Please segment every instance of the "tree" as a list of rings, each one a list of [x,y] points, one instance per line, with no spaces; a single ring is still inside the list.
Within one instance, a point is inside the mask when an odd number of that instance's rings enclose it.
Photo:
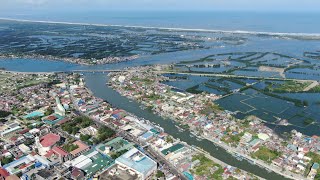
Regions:
[[[166,138],[166,142],[169,143],[173,143],[173,141],[172,137],[168,136]]]
[[[54,113],[54,110],[50,107],[45,111],[44,115],[47,116],[52,115],[50,114]]]
[[[104,126],[104,127],[99,128],[98,131],[98,137],[97,137],[100,142],[101,142],[115,135],[115,131],[113,131],[113,130],[109,128]]]
[[[80,137],[81,142],[82,141],[86,141],[85,142],[89,140],[91,137],[90,135],[84,134],[86,135],[81,134]]]
[[[162,171],[158,170],[156,174],[157,179],[158,178],[165,177],[164,173]]]
[[[11,157],[3,157],[1,160],[1,164],[4,165],[9,163],[13,161],[14,160],[13,156],[9,156]]]
[[[10,112],[0,110],[0,118],[4,118],[10,115],[12,113]]]

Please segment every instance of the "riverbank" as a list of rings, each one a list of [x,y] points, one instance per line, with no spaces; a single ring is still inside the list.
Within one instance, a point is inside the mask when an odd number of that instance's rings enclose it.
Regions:
[[[0,56],[0,61],[3,59],[30,59],[38,59],[50,61],[62,61],[64,62],[76,64],[89,66],[98,65],[103,65],[107,64],[124,62],[131,61],[136,59],[140,57],[137,55],[135,55],[127,57],[108,57],[101,59],[85,59],[81,58],[63,57],[57,57],[50,55],[19,55],[9,54],[5,55],[3,54],[1,55]]]
[[[87,116],[95,120],[96,122],[104,124],[118,132],[128,138],[139,144],[143,147],[149,147],[154,150],[158,157],[162,158],[167,162],[172,165],[173,168],[183,176],[201,177],[204,176],[194,172],[193,170],[197,169],[197,165],[190,166],[189,168],[183,168],[182,164],[190,164],[194,163],[199,155],[202,157],[204,152],[190,146],[186,142],[173,138],[169,133],[164,141],[162,137],[166,134],[161,126],[157,125],[146,119],[139,117],[134,114],[122,110],[117,108],[112,105],[109,109],[110,112],[116,112],[121,112],[121,116],[129,122],[133,121],[124,125],[118,125],[122,123],[121,119],[116,119],[112,122],[108,121],[104,118],[106,116],[105,112],[101,112],[99,116],[101,118],[97,118],[97,112],[90,112],[93,110],[82,110],[88,108],[82,107],[78,107],[79,111],[83,113]],[[211,168],[218,168],[213,174],[209,169],[204,172],[207,175],[221,178],[226,179],[231,176],[238,179],[247,178],[254,178],[257,177],[247,172],[233,167],[221,161],[217,161],[207,153],[204,153],[206,157],[213,161],[209,163]],[[143,133],[130,133],[132,129],[132,131],[146,131],[141,129],[142,127],[148,130],[145,134]],[[156,132],[153,138],[145,138],[146,134],[154,133],[155,130],[160,132]],[[83,89],[91,96],[94,97],[94,92],[87,88]],[[130,131],[126,130],[125,126],[129,126],[130,123]],[[98,108],[106,108],[106,105],[102,105]],[[81,87],[78,87],[78,92]],[[114,113],[112,113],[113,117]]]
[[[193,134],[188,130],[180,131],[177,127],[175,122],[168,119],[164,119],[156,114],[153,113],[147,109],[142,109],[141,104],[131,100],[121,95],[110,87],[106,86],[105,83],[109,81],[109,77],[104,74],[91,74],[87,73],[89,74],[85,74],[87,84],[85,85],[90,88],[95,95],[96,96],[106,100],[111,104],[116,107],[123,109],[140,117],[147,119],[156,124],[161,126],[164,130],[175,138],[188,143],[190,145],[202,149],[210,154],[210,156],[214,157],[232,166],[237,167],[266,179],[280,180],[287,179],[282,176],[275,173],[271,172],[252,164],[247,161],[240,161],[229,153],[224,149],[220,147],[205,139],[199,141],[196,136],[190,136]]]
[[[238,120],[232,117],[230,113],[216,109],[214,105],[210,103],[215,97],[214,95],[202,94],[192,94],[184,92],[175,91],[168,86],[159,83],[167,79],[151,69],[162,69],[158,67],[140,67],[138,68],[132,68],[130,72],[122,73],[114,73],[110,75],[112,87],[124,96],[129,97],[141,103],[161,116],[165,117],[169,117],[177,122],[188,126],[197,136],[201,136],[215,143],[219,146],[234,154],[236,153],[240,155],[244,158],[270,171],[271,170],[288,178],[299,177],[299,179],[306,179],[302,175],[309,172],[308,167],[302,167],[291,159],[297,156],[296,151],[289,148],[291,143],[296,144],[299,148],[298,152],[304,155],[298,157],[304,165],[317,162],[308,157],[309,150],[313,153],[316,145],[311,143],[306,144],[304,140],[308,136],[304,136],[300,133],[293,130],[292,134],[293,138],[286,141],[273,132],[273,130],[265,126],[259,119],[255,118],[244,123],[243,120]],[[260,153],[266,149],[270,154],[269,159]],[[256,154],[261,154],[257,157],[256,158]]]

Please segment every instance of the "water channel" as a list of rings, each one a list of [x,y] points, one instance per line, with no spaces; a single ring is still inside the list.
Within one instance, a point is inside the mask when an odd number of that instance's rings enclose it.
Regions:
[[[212,156],[228,164],[242,169],[257,175],[263,178],[268,179],[274,180],[287,179],[273,172],[269,172],[266,170],[250,163],[244,160],[243,161],[239,161],[225,150],[207,140],[198,141],[195,137],[191,137],[189,131],[179,132],[175,125],[174,121],[169,119],[165,119],[145,109],[140,108],[140,104],[134,101],[132,101],[122,96],[117,92],[111,88],[106,85],[108,78],[106,74],[98,73],[93,74],[88,72],[85,77],[87,87],[93,92],[95,96],[99,97],[107,101],[114,106],[125,110],[136,115],[136,116],[141,117],[160,125],[166,132],[174,137],[179,139],[191,145],[199,147],[208,152]]]

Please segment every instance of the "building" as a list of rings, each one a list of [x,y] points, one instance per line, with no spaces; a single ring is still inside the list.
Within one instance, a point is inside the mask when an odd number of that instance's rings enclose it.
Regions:
[[[16,174],[20,172],[24,172],[28,170],[34,164],[36,160],[32,155],[28,155],[19,159],[7,164],[3,166],[4,169],[11,174]]]
[[[22,129],[22,127],[20,126],[17,126],[13,127],[9,127],[9,128],[5,130],[0,133],[1,137],[6,137]]]
[[[105,144],[101,144],[97,145],[95,149],[101,153],[111,155],[109,154],[114,153],[125,150],[129,150],[133,148],[134,146],[134,144],[130,142],[129,142],[121,137],[116,137]]]
[[[55,114],[57,114],[61,116],[65,116],[66,111],[64,107],[62,105],[60,101],[59,97],[56,97],[56,101],[57,107],[55,109]]]
[[[6,170],[0,167],[0,180],[3,180],[10,175]]]
[[[85,176],[88,178],[94,176],[98,171],[106,169],[108,167],[114,163],[112,159],[107,157],[108,156],[104,156],[97,151],[95,150],[90,150],[81,155],[76,158],[71,160],[64,163],[64,166],[68,168],[72,167],[74,169],[72,170],[78,169],[85,173]],[[78,176],[79,174],[79,172],[77,170],[74,175]]]
[[[61,163],[66,161],[70,159],[71,158],[69,153],[64,150],[60,147],[58,146],[53,147],[51,150],[49,150],[45,156],[47,158],[54,161],[56,158]]]
[[[47,154],[48,151],[52,149],[52,148],[56,143],[60,141],[60,136],[56,134],[50,133],[44,136],[39,139],[39,137],[36,137],[35,140],[35,144],[38,149],[40,155],[44,155]]]
[[[89,146],[78,140],[79,141],[75,141],[73,144],[78,146],[78,148],[70,152],[70,154],[74,157],[76,157],[82,154],[90,149],[90,146]]]
[[[25,144],[21,144],[18,146],[19,150],[20,150],[25,154],[27,154],[31,152],[31,149],[27,146]]]
[[[153,160],[141,152],[136,148],[133,148],[121,156],[116,159],[115,162],[118,166],[119,169],[123,170],[127,170],[132,173],[136,173],[137,174],[139,178],[137,179],[147,179],[155,173],[157,169],[157,163]]]

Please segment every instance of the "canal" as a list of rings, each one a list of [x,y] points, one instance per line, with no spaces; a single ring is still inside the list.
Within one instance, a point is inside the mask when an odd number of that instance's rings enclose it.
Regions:
[[[217,146],[211,142],[207,140],[198,141],[195,137],[191,137],[189,131],[179,132],[175,125],[174,121],[169,119],[165,119],[145,109],[140,108],[140,104],[134,101],[132,101],[122,96],[111,88],[106,85],[108,78],[106,74],[98,73],[93,74],[89,73],[85,74],[86,86],[93,92],[95,96],[99,97],[107,101],[114,106],[125,110],[139,117],[141,117],[160,125],[166,132],[174,137],[179,139],[191,145],[199,147],[208,152],[212,156],[228,164],[242,169],[257,175],[263,178],[273,180],[281,180],[286,178],[273,172],[269,172],[266,170],[255,165],[251,164],[245,160],[241,161],[238,160],[221,147]]]

